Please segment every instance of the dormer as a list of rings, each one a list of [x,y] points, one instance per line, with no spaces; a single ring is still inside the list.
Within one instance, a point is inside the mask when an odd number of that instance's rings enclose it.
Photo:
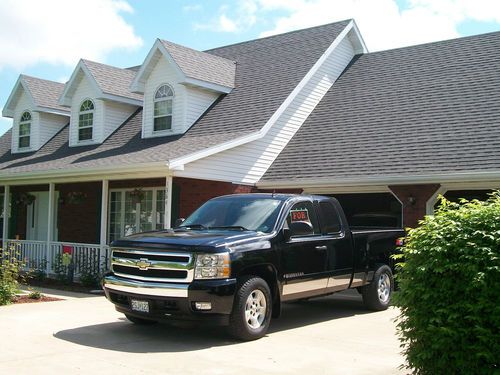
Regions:
[[[207,53],[198,51],[166,41],[157,39],[130,86],[131,91],[144,94],[142,138],[181,134],[186,132],[198,119],[221,95],[231,92],[235,86],[235,79],[236,65],[234,61]]]
[[[20,75],[4,108],[2,113],[4,117],[8,117],[13,119],[11,150],[12,153],[34,152],[38,150],[46,143],[69,122],[70,113],[68,109],[58,104],[58,99],[64,88],[64,84],[28,76],[24,75]]]
[[[71,120],[69,134],[69,146],[79,146],[100,144],[112,133],[132,114],[142,105],[142,95],[130,92],[129,87],[136,74],[136,69],[124,69],[81,59],[65,87],[59,100],[59,104],[70,108],[71,114]]]

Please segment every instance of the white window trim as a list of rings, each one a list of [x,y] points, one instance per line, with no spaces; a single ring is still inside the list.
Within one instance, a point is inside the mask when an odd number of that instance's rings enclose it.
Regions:
[[[21,150],[27,150],[31,149],[32,139],[31,134],[33,117],[30,111],[28,110],[24,110],[21,115],[19,122],[18,129],[18,149]],[[29,124],[29,131],[28,135],[22,135],[21,137],[21,125],[27,125],[25,124]],[[29,137],[29,142],[28,146],[25,146],[21,147],[20,144],[20,139],[25,137]],[[22,117],[23,117],[25,113],[28,113],[31,119],[22,121]]]
[[[95,134],[94,128],[95,112],[95,105],[94,101],[89,98],[85,98],[87,99],[82,100],[80,106],[79,106],[77,129],[77,140],[79,144],[93,143]],[[92,113],[92,125],[80,126],[80,116],[86,114],[90,114],[88,113]],[[90,139],[80,140],[80,129],[87,129],[89,128],[93,129],[92,130],[92,138]],[[89,110],[81,111],[82,104],[89,100],[92,103],[93,109]]]
[[[161,135],[171,133],[173,133],[173,125],[174,101],[175,93],[172,86],[167,83],[163,83],[158,86],[154,92],[153,101],[153,114],[152,133],[155,135]],[[154,114],[155,110],[155,104],[159,102],[168,101],[166,100],[171,100],[171,111],[170,115],[165,115],[160,116]],[[155,119],[158,118],[167,117],[169,116],[171,117],[171,124],[170,129],[155,130]],[[166,97],[156,98],[156,96],[161,87],[168,86],[172,93],[172,95]]]
[[[124,217],[125,211],[125,193],[133,190],[136,188],[116,188],[114,189],[109,189],[108,201],[107,234],[107,240],[109,244],[111,241],[111,197],[112,193],[117,192],[123,192],[122,198],[120,202],[120,236],[123,236],[125,232],[125,221]],[[152,230],[156,230],[157,222],[157,197],[158,191],[165,191],[165,187],[140,187],[145,192],[152,191]],[[136,213],[135,224],[136,228],[140,228],[140,203],[136,203]]]

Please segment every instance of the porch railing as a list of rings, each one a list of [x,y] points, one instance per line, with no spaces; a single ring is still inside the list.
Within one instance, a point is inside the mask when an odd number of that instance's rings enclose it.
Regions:
[[[73,243],[67,242],[56,242],[21,240],[7,240],[3,242],[4,248],[14,249],[16,256],[25,266],[25,270],[38,270],[46,273],[49,277],[61,272],[62,267],[67,267],[63,261],[63,254],[66,253],[70,255],[71,266],[73,267],[73,273],[75,278],[79,278],[83,273],[101,274],[110,269],[110,251],[109,246],[104,246],[96,244]]]

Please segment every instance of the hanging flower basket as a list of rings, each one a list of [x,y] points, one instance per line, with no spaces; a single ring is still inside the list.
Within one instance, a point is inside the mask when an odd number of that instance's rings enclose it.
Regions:
[[[132,200],[133,203],[136,204],[141,203],[142,199],[143,200],[145,196],[144,190],[143,192],[142,188],[136,188],[130,192],[130,196]]]
[[[15,203],[18,205],[23,206],[27,206],[32,204],[36,199],[37,198],[33,195],[28,193],[20,193],[16,196],[15,201]]]
[[[69,204],[83,204],[87,198],[87,196],[85,193],[81,192],[68,192],[66,196],[66,202]]]

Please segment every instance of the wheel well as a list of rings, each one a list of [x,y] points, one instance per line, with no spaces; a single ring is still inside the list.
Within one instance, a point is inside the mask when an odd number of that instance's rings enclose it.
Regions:
[[[271,291],[273,302],[273,317],[277,317],[280,315],[281,307],[280,296],[277,279],[277,274],[275,269],[272,265],[268,264],[263,264],[259,265],[250,266],[242,270],[238,275],[238,277],[251,275],[260,277],[266,281]]]

